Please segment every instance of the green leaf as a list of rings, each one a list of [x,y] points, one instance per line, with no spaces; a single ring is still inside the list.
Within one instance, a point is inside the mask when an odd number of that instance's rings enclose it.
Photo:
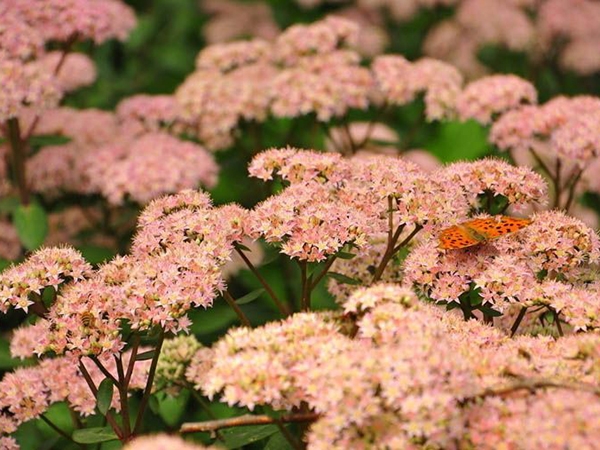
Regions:
[[[148,405],[150,409],[153,413],[158,414],[160,406],[159,401],[156,395],[151,395],[149,398]]]
[[[9,342],[4,338],[0,338],[0,370],[3,371],[17,367],[24,363],[18,359],[13,359],[10,354]]]
[[[107,261],[111,259],[115,256],[114,250],[104,247],[92,245],[83,245],[76,247],[82,254],[85,259],[91,264],[96,265]]]
[[[155,353],[155,350],[149,350],[136,355],[135,361],[141,361],[148,360],[153,358]]]
[[[109,378],[105,378],[100,384],[98,388],[97,398],[97,402],[96,406],[102,415],[106,415],[110,407],[112,401],[114,388],[113,382]]]
[[[251,252],[251,250],[246,246],[240,243],[235,243],[235,247],[239,249],[247,252]]]
[[[14,225],[21,241],[24,247],[29,250],[33,250],[39,247],[43,243],[48,231],[48,222],[46,213],[42,207],[37,203],[32,202],[28,205],[19,205],[15,210],[13,215]]]
[[[339,273],[335,272],[328,272],[328,274],[327,275],[333,278],[337,281],[344,284],[355,285],[359,285],[363,284],[360,281]]]
[[[179,424],[187,406],[190,394],[189,390],[183,390],[175,397],[168,395],[162,399],[158,399],[158,413],[165,423],[170,427],[175,427]]]
[[[5,197],[0,199],[0,214],[13,214],[20,204],[19,199],[16,197],[8,196],[10,197]]]
[[[95,428],[78,429],[73,432],[72,438],[76,443],[85,444],[93,444],[98,443],[105,442],[117,439],[117,437],[112,429],[108,427],[97,427]]]
[[[460,160],[473,160],[485,155],[489,152],[489,146],[487,142],[487,130],[481,125],[473,120],[463,122],[458,121],[441,123],[438,136],[434,139],[426,144],[425,148],[430,151],[441,160],[444,162],[450,162]]]
[[[280,431],[271,437],[267,442],[263,450],[293,450],[292,446]]]
[[[335,254],[335,255],[337,258],[349,260],[350,259],[352,259],[356,257],[356,254],[342,251],[340,251]]]
[[[264,288],[259,288],[243,296],[236,300],[237,305],[242,305],[247,304],[257,299],[265,290]]]
[[[278,432],[278,429],[276,425],[265,425],[261,426],[242,426],[231,429],[221,431],[226,448],[231,449],[236,449],[241,447],[264,439]]]

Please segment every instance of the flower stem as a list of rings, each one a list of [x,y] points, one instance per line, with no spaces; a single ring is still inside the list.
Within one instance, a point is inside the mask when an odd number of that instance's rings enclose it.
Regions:
[[[95,399],[97,399],[98,390],[94,383],[92,378],[87,369],[80,359],[79,368],[81,373],[89,387]],[[115,434],[119,440],[122,440],[123,434],[121,429],[115,419],[109,410],[105,416],[107,421],[115,433]]]
[[[519,326],[521,323],[526,313],[528,308],[524,306],[523,306],[519,312],[519,313],[516,319],[511,328],[511,335],[509,336],[513,337],[517,331]]]
[[[284,316],[288,316],[291,312],[289,309],[288,305],[284,304],[277,296],[271,287],[262,276],[255,267],[246,256],[242,250],[236,245],[234,245],[235,250],[245,263],[248,267],[251,272],[255,275],[263,287],[269,295],[279,310]]]
[[[71,436],[55,424],[43,414],[40,414],[40,419],[46,423],[46,424],[60,435],[72,442],[74,442]],[[86,447],[82,444],[77,444],[80,448],[85,448]]]
[[[222,294],[225,300],[231,308],[235,311],[243,325],[250,328],[252,327],[251,323],[247,317],[236,302],[235,300],[226,289]]]
[[[209,432],[221,429],[249,425],[275,424],[276,423],[313,422],[319,419],[320,415],[314,412],[304,412],[300,413],[296,413],[283,415],[278,418],[273,418],[267,415],[251,415],[249,414],[231,418],[220,419],[194,423],[183,423],[180,429],[180,433],[205,432]]]
[[[7,120],[8,138],[10,143],[12,168],[14,180],[18,190],[21,205],[28,205],[30,201],[30,197],[27,185],[25,159],[26,161],[26,140],[21,137],[21,132],[18,118],[14,117]]]
[[[145,389],[141,400],[137,417],[132,435],[133,436],[137,435],[141,429],[142,421],[152,390],[153,383],[158,361],[165,335],[164,330],[160,329],[158,341],[154,350],[154,353],[149,371]]]

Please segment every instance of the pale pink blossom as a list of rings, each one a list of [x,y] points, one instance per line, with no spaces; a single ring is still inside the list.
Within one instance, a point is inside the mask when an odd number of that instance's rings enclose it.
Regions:
[[[494,75],[482,78],[467,85],[458,98],[456,106],[459,116],[462,120],[473,119],[483,124],[489,124],[494,116],[524,104],[537,102],[537,91],[531,83],[514,75]]]
[[[136,23],[136,19],[133,9],[119,0],[6,0],[7,7],[20,15],[25,22],[40,31],[45,40],[69,41],[71,39],[92,39],[97,45],[108,39],[116,38],[124,41]]]
[[[0,122],[19,116],[26,108],[30,108],[37,112],[56,106],[61,98],[61,92],[51,74],[43,70],[36,63],[28,63],[24,64],[15,60],[0,59],[0,84],[3,88],[0,94]]]
[[[122,142],[107,145],[85,155],[78,164],[84,175],[89,181],[89,189],[93,192],[99,192],[113,204],[123,204],[127,199],[143,204],[159,196],[185,189],[195,188],[200,185],[211,187],[215,185],[217,178],[217,167],[212,156],[202,147],[196,144],[179,140],[167,134],[157,132],[145,134],[130,142]]]
[[[64,92],[70,92],[94,83],[97,75],[95,65],[90,57],[82,53],[69,53],[64,56],[62,52],[54,51],[46,54],[37,60],[36,62],[44,72],[53,73],[59,88]],[[64,61],[60,62],[63,57]],[[60,66],[60,70],[56,71]]]
[[[267,4],[234,0],[205,0],[200,3],[200,8],[210,15],[210,19],[202,28],[202,32],[208,44],[230,41],[236,39],[249,36],[270,40],[275,38],[280,32],[279,28],[273,16],[271,8]]]

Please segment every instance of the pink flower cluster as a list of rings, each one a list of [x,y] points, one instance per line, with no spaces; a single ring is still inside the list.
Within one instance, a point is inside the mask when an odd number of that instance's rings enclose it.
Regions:
[[[269,242],[281,243],[283,253],[311,261],[322,260],[342,249],[348,243],[361,247],[372,237],[380,233],[387,232],[389,227],[389,204],[391,200],[394,228],[401,227],[411,231],[425,226],[429,230],[434,223],[444,223],[467,213],[470,206],[469,200],[461,188],[449,189],[447,179],[442,175],[432,177],[421,171],[413,164],[398,158],[383,156],[362,157],[345,160],[336,155],[303,151],[288,148],[279,150],[273,149],[256,156],[249,166],[251,174],[263,179],[271,179],[275,173],[293,185],[260,204],[251,212],[247,231],[251,237],[263,237]]]
[[[405,279],[428,297],[438,302],[459,304],[461,295],[469,291],[470,286],[476,287],[484,305],[488,305],[501,313],[510,309],[512,304],[543,311],[553,311],[560,315],[560,319],[577,330],[600,327],[598,293],[594,287],[586,284],[591,275],[590,268],[600,260],[600,242],[596,233],[578,220],[555,211],[533,215],[533,224],[517,233],[480,246],[468,249],[444,251],[437,248],[437,241],[426,242],[412,251],[404,263]]]
[[[137,97],[121,104],[117,116],[107,112],[92,109],[79,111],[67,108],[52,110],[42,115],[36,130],[41,134],[58,134],[71,138],[71,142],[57,146],[46,146],[27,161],[27,173],[32,190],[48,196],[55,196],[61,192],[90,193],[101,193],[110,203],[118,205],[130,200],[143,204],[162,195],[200,186],[212,187],[216,182],[218,169],[213,158],[201,145],[183,141],[156,129],[163,123],[175,117],[175,106],[169,99]],[[147,116],[141,116],[140,107],[156,104],[156,114],[150,109]]]
[[[120,335],[121,324],[126,320],[132,329],[142,331],[158,326],[166,331],[175,332],[188,329],[190,322],[186,314],[191,307],[210,307],[217,294],[224,286],[220,269],[229,258],[233,242],[241,239],[239,227],[244,210],[232,207],[212,208],[206,195],[192,191],[185,191],[179,194],[152,202],[140,218],[140,227],[132,247],[131,255],[117,258],[102,266],[88,280],[71,285],[59,295],[41,326],[47,329],[47,339],[37,344],[36,353],[42,353],[50,349],[56,353],[91,354],[114,353],[120,351],[123,345]]]
[[[62,284],[68,281],[80,281],[91,275],[91,267],[77,250],[66,248],[48,248],[40,250],[31,255],[25,262],[7,269],[0,274],[0,312],[5,313],[11,306],[26,311],[34,302],[30,296],[35,293],[38,297],[38,302],[43,289],[50,286],[56,289]]]
[[[191,142],[182,141],[165,133],[156,132],[144,134],[129,142],[116,143],[101,147],[79,159],[80,176],[89,181],[89,189],[93,192],[99,192],[112,204],[123,204],[127,198],[143,205],[163,194],[177,192],[183,189],[195,188],[201,185],[212,188],[216,183],[218,168],[212,156],[202,147]]]
[[[0,122],[19,116],[26,107],[38,111],[56,106],[61,98],[61,94],[52,75],[34,63],[22,64],[20,61],[0,58],[0,84],[3,88],[0,94]]]
[[[468,84],[461,93],[456,103],[457,114],[462,120],[473,119],[483,124],[490,124],[493,117],[509,110],[516,108],[522,104],[537,102],[537,91],[531,83],[514,75],[494,75],[479,79]]]
[[[117,119],[124,123],[133,122],[141,125],[147,131],[152,132],[157,131],[164,127],[168,127],[176,124],[180,116],[179,106],[175,98],[170,95],[151,95],[139,94],[127,98],[123,100],[117,105],[116,110]]]
[[[91,85],[96,79],[96,69],[93,61],[86,55],[82,53],[70,53],[64,56],[64,62],[60,62],[64,55],[60,52],[53,51],[46,54],[37,60],[35,64],[39,65],[42,72],[49,73],[55,73],[56,82],[60,90],[65,93],[73,91],[85,86]],[[55,72],[61,63],[60,69],[57,74]]]
[[[478,51],[485,45],[497,45],[513,51],[528,53],[533,60],[551,60],[556,57],[560,65],[564,68],[585,76],[590,75],[600,70],[600,59],[593,49],[597,47],[600,40],[600,7],[592,0],[551,0],[539,1],[464,0],[458,1],[455,13],[452,17],[441,22],[428,32],[424,46],[425,54],[444,60],[455,65],[471,78],[485,74],[488,70],[477,58]],[[396,0],[389,0],[384,3],[407,4],[418,2],[403,2]],[[415,11],[408,8],[409,15],[413,15]],[[364,0],[367,4],[373,0]]]
[[[6,0],[6,7],[16,13],[29,25],[40,31],[45,40],[66,41],[75,38],[79,40],[91,39],[98,44],[112,38],[124,40],[135,25],[136,21],[133,9],[118,0]]]
[[[540,106],[525,106],[510,111],[502,115],[492,126],[489,139],[502,150],[509,150],[514,158],[523,164],[537,166],[553,182],[555,201],[555,205],[570,208],[573,198],[586,189],[600,193],[600,183],[595,173],[600,164],[600,142],[597,131],[600,126],[600,97],[582,96],[571,98],[557,97]]]
[[[270,40],[276,37],[281,32],[273,16],[271,8],[266,4],[259,2],[249,3],[237,0],[205,0],[200,3],[200,9],[210,15],[210,20],[202,27],[202,32],[208,44],[212,44],[229,41],[249,36]]]
[[[342,318],[328,313],[297,314],[279,323],[271,323],[253,330],[245,328],[231,331],[214,345],[211,354],[202,349],[188,371],[189,380],[210,397],[220,393],[224,402],[253,408],[258,404],[289,410],[303,402],[319,416],[308,432],[308,449],[381,448],[465,448],[469,447],[496,448],[505,444],[526,442],[531,449],[560,448],[578,442],[586,448],[598,438],[597,413],[600,403],[596,394],[598,382],[591,367],[600,362],[599,339],[595,334],[579,334],[556,341],[545,337],[523,337],[507,340],[503,334],[477,321],[465,321],[432,305],[419,302],[409,289],[392,285],[379,285],[357,291],[347,302],[349,312],[360,312],[355,339],[344,335]],[[515,430],[520,420],[530,420],[528,405],[539,411],[546,421],[541,427],[543,438],[528,430]],[[560,436],[553,436],[552,429],[560,431]],[[508,434],[506,425],[517,434]]]
[[[425,94],[426,115],[429,120],[437,120],[454,115],[457,98],[461,90],[463,79],[461,74],[451,65],[429,58],[424,58],[412,63],[399,55],[383,55],[375,58],[372,64],[372,69],[382,100],[388,103],[398,105],[404,105],[414,100],[417,94],[421,93]]]
[[[443,171],[449,181],[461,187],[469,197],[472,204],[476,207],[483,200],[477,196],[488,194],[492,196],[504,196],[515,209],[522,209],[527,205],[544,203],[547,195],[547,184],[541,176],[527,167],[511,165],[501,160],[491,159],[485,159],[473,162],[458,162],[447,166]]]
[[[13,433],[20,424],[38,417],[47,411],[52,404],[66,401],[73,410],[83,416],[88,416],[95,413],[96,401],[78,366],[77,358],[67,356],[41,360],[38,366],[19,368],[12,372],[5,374],[0,383],[0,407],[2,411],[0,418],[0,433]],[[138,361],[132,375],[130,386],[131,390],[142,389],[145,385],[150,361]],[[81,361],[97,387],[105,376],[91,360],[86,358]],[[108,355],[99,357],[100,363],[116,378],[116,364],[114,358]],[[111,407],[118,411],[120,410],[120,400],[118,390],[112,400]],[[123,359],[125,364],[129,362],[130,353],[125,353]]]

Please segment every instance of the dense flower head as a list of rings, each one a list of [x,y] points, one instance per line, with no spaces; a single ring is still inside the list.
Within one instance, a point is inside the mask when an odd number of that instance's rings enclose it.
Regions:
[[[308,25],[300,24],[293,25],[284,31],[276,40],[274,45],[275,59],[287,65],[295,65],[300,58],[316,54],[322,54],[332,52],[344,46],[356,42],[358,35],[358,26],[353,22],[343,18],[334,16],[329,16],[323,20]]]
[[[260,404],[270,404],[277,408],[290,409],[294,406],[298,406],[305,397],[308,386],[304,387],[302,381],[303,372],[309,371],[311,365],[305,363],[323,354],[332,354],[350,345],[350,341],[337,331],[338,325],[323,318],[323,314],[307,313],[299,313],[281,322],[273,322],[255,330],[240,328],[232,330],[213,346],[212,368],[205,375],[198,371],[189,372],[200,374],[200,380],[189,379],[210,398],[222,390],[222,400],[231,405],[236,404],[252,408]],[[197,361],[204,365],[204,357]]]
[[[249,41],[241,41],[219,44],[214,44],[207,47],[199,53],[196,59],[196,68],[202,70],[211,70],[215,69],[223,72],[227,72],[235,68],[259,62],[265,62],[270,59],[272,51],[272,47],[270,43],[261,39],[254,39]]]
[[[369,217],[348,203],[340,202],[338,198],[330,193],[329,187],[313,182],[293,184],[279,194],[264,201],[255,207],[251,212],[248,219],[248,233],[252,238],[263,237],[267,242],[281,245],[281,252],[293,258],[308,261],[321,261],[340,250],[347,244],[352,243],[360,247],[364,244],[365,234],[370,229]]]
[[[454,114],[456,98],[460,91],[462,84],[462,76],[454,67],[441,61],[428,58],[424,58],[412,63],[399,55],[383,55],[375,58],[372,64],[372,69],[378,88],[386,102],[397,105],[404,105],[414,100],[417,94],[425,93],[426,116],[430,120],[440,119]]]
[[[289,147],[282,149],[271,149],[261,152],[253,158],[249,166],[248,171],[250,175],[265,181],[273,179],[275,175],[292,184],[311,181],[319,181],[323,182],[328,181],[341,181],[341,176],[337,174],[341,161],[341,156],[338,154],[325,154],[312,151],[304,151]]]
[[[418,301],[416,296],[410,288],[390,283],[381,283],[370,287],[364,287],[356,289],[347,299],[343,306],[345,313],[356,313],[354,314],[364,313],[384,303],[397,303],[409,306],[412,305]]]
[[[513,51],[526,51],[533,45],[535,31],[534,26],[526,10],[513,2],[498,0],[463,0],[455,17],[456,21],[463,27],[464,33],[469,35],[470,39],[475,39],[479,45],[490,44],[502,45]],[[484,16],[487,20],[481,20]]]
[[[581,222],[556,211],[534,214],[532,224],[519,232],[469,249],[443,251],[436,247],[436,242],[425,243],[413,250],[405,261],[404,268],[406,279],[431,299],[444,303],[460,303],[462,295],[474,287],[482,302],[502,313],[511,309],[511,305],[515,303],[528,308],[533,306],[547,312],[549,308],[560,315],[560,319],[578,329],[594,328],[598,326],[598,311],[600,307],[596,291],[584,285],[588,277],[585,268],[597,263],[599,254],[598,236]]]
[[[79,252],[71,248],[66,247],[62,248],[47,248],[36,251],[24,262],[3,271],[0,277],[0,288],[2,304],[0,307],[0,311],[6,313],[10,306],[27,311],[29,306],[33,304],[29,294],[41,295],[43,288],[50,287],[56,289],[62,284],[70,280],[82,280],[91,274],[91,266],[85,260]]]
[[[475,206],[478,195],[488,193],[494,196],[502,195],[507,198],[509,204],[517,208],[530,204],[542,204],[546,201],[547,184],[541,176],[527,167],[516,167],[501,160],[491,159],[485,159],[479,161],[454,163],[443,169],[443,175],[451,182],[461,186]]]
[[[592,114],[573,117],[551,135],[551,144],[558,156],[566,159],[575,161],[581,166],[586,166],[591,160],[600,156],[600,139],[598,131],[600,128],[600,108]]]
[[[91,190],[99,192],[113,204],[123,204],[127,199],[143,204],[161,195],[185,189],[195,188],[201,184],[210,188],[216,183],[217,167],[213,157],[202,147],[194,143],[182,141],[165,133],[156,132],[145,134],[130,142],[121,142],[108,145],[86,155],[80,163],[85,175],[89,180]]]
[[[569,216],[561,212],[554,211],[540,212],[532,217],[534,222],[528,229],[528,238],[525,242],[524,251],[530,255],[529,263],[537,270],[554,271],[566,274],[587,263],[597,263],[600,259],[600,241],[596,232],[588,227],[580,220]]]
[[[209,396],[220,393],[224,402],[250,407],[267,404],[277,409],[290,409],[304,401],[319,416],[307,435],[310,449],[381,448],[460,448],[464,445],[484,444],[496,448],[506,442],[521,443],[506,434],[501,416],[515,425],[529,410],[523,405],[539,403],[547,422],[556,424],[565,434],[553,439],[549,426],[545,439],[527,438],[533,449],[546,448],[546,442],[558,442],[557,449],[568,443],[587,442],[598,434],[595,417],[600,401],[588,392],[596,386],[600,357],[597,334],[579,334],[557,340],[543,336],[535,338],[526,336],[509,339],[496,330],[478,321],[466,321],[433,305],[418,301],[410,291],[400,286],[377,285],[354,294],[363,313],[357,323],[357,338],[351,339],[340,333],[340,318],[327,313],[304,313],[254,329],[243,328],[231,331],[210,349],[201,349],[188,371],[188,379]],[[583,417],[576,401],[585,400],[587,405]],[[569,394],[576,400],[565,402]]]
[[[0,407],[9,414],[17,425],[40,416],[54,403],[66,401],[73,410],[85,416],[94,414],[96,407],[96,400],[92,394],[78,366],[79,362],[73,357],[46,358],[36,366],[19,368],[12,372],[6,374],[0,382],[1,389],[0,396]],[[140,389],[144,387],[149,366],[149,361],[137,361],[129,385],[131,390]],[[106,377],[91,360],[84,358],[80,363],[84,365],[96,386]],[[114,358],[107,355],[99,358],[100,363],[111,373],[116,377],[116,364]],[[112,399],[111,407],[120,410],[119,392]],[[124,364],[129,363],[130,351],[123,355]]]
[[[124,41],[136,23],[135,15],[133,9],[119,0],[6,0],[7,7],[19,15],[30,25],[40,31],[45,40],[68,41],[75,38],[79,40],[90,39],[99,44],[108,39],[116,38]]]
[[[193,335],[181,335],[171,339],[165,340],[161,349],[161,354],[158,360],[153,388],[157,391],[164,390],[171,395],[177,395],[186,381],[185,376],[186,370],[195,355],[202,346]]]
[[[75,90],[92,84],[96,79],[96,68],[94,63],[89,56],[82,53],[70,53],[65,56],[60,52],[55,51],[47,53],[36,61],[36,64],[40,65],[42,71],[54,74],[58,86],[62,92],[70,92]],[[56,72],[60,63],[60,71]],[[64,61],[60,61],[64,58]]]
[[[28,24],[14,11],[5,5],[0,5],[0,15],[2,19],[0,26],[0,60],[9,59],[16,59],[25,62],[29,61],[42,54],[44,49],[44,42],[40,32],[32,26]]]
[[[183,209],[198,210],[204,210],[212,207],[212,202],[209,195],[201,191],[187,189],[189,190],[183,190],[176,194],[164,196],[154,200],[147,205],[138,218],[139,225],[143,227],[151,223]]]
[[[270,100],[269,86],[278,70],[272,65],[261,61],[253,64],[240,66],[224,74],[216,69],[202,69],[192,73],[176,91],[175,96],[180,108],[181,117],[189,126],[189,130],[199,137],[203,144],[212,151],[226,148],[233,142],[236,128],[241,120],[265,120]]]
[[[282,70],[274,79],[270,88],[270,93],[272,98],[271,111],[275,117],[294,117],[314,112],[320,121],[329,121],[333,117],[338,117],[346,113],[349,108],[365,109],[368,107],[374,86],[373,79],[369,70],[358,65],[358,55],[349,51],[336,51],[329,53],[307,56],[298,61],[296,65]]]
[[[1,437],[0,438],[0,448],[2,448],[6,450],[19,450],[20,448],[15,439],[11,437],[3,436]]]
[[[35,133],[40,135],[49,134],[55,134],[70,138],[76,144],[82,148],[95,147],[111,142],[115,137],[119,135],[119,130],[117,118],[113,113],[92,108],[80,110],[68,107],[61,107],[46,111],[41,115],[35,129]],[[25,118],[25,123],[32,121],[33,117],[28,114]]]
[[[492,125],[489,140],[502,150],[513,149],[519,151],[533,149],[537,151],[544,143],[558,144],[562,147],[561,152],[561,157],[576,157],[593,153],[594,148],[585,147],[594,143],[589,130],[600,113],[600,98],[588,96],[579,96],[570,98],[559,96],[542,105],[536,106],[526,106],[506,112]],[[577,130],[578,121],[584,121],[582,130]],[[569,143],[564,140],[569,137],[575,138],[575,142]],[[554,145],[550,145],[550,149],[554,152],[558,151]],[[559,133],[559,138],[554,138],[555,133]],[[560,131],[565,127],[566,131]],[[590,118],[586,119],[589,114]]]
[[[24,64],[18,61],[0,58],[0,84],[3,88],[0,94],[0,122],[19,116],[27,107],[37,111],[51,108],[57,105],[61,97],[61,93],[53,76],[34,62]]]
[[[32,191],[40,193],[47,197],[57,197],[64,192],[82,192],[88,190],[87,183],[82,179],[82,175],[78,169],[78,163],[81,157],[81,149],[77,144],[71,143],[60,145],[49,145],[44,147],[26,161],[26,172],[29,185]]]
[[[156,131],[163,127],[167,127],[175,123],[180,115],[179,107],[175,98],[170,95],[150,95],[140,94],[126,98],[119,103],[116,108],[116,112],[118,119],[125,122],[130,120],[142,123],[144,128],[148,131]]]
[[[273,12],[267,4],[234,0],[206,0],[199,4],[201,9],[211,16],[209,20],[202,28],[202,32],[207,43],[211,44],[228,41],[249,36],[266,39],[273,39],[281,32],[273,16]]]
[[[35,348],[36,354],[51,351],[57,354],[94,355],[120,352],[124,345],[120,334],[125,321],[131,329],[143,332],[157,326],[174,333],[188,329],[191,323],[186,314],[191,307],[210,307],[218,292],[225,288],[221,269],[229,259],[234,241],[242,238],[244,210],[236,205],[213,209],[206,195],[188,191],[169,198],[157,200],[148,207],[149,211],[142,214],[139,229],[132,246],[131,255],[116,258],[103,265],[86,280],[75,283],[62,291],[39,326],[45,328],[45,337]],[[26,348],[27,336],[22,339]]]
[[[514,75],[492,75],[469,83],[460,94],[457,100],[456,105],[459,117],[464,120],[473,119],[483,124],[489,124],[494,116],[519,106],[525,103],[537,103],[537,91],[531,83]]]

